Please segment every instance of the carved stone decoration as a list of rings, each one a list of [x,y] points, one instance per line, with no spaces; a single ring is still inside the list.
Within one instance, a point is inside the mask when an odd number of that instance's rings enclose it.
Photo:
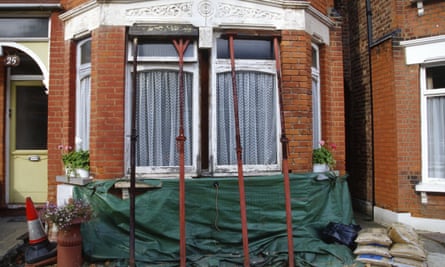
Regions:
[[[202,48],[210,48],[212,47],[213,35],[213,28],[211,27],[200,27],[199,30],[199,47]]]
[[[158,5],[150,7],[130,9],[126,11],[126,16],[131,17],[188,17],[192,16],[192,6],[191,2],[183,2],[179,3],[164,5]]]
[[[203,1],[201,1],[198,5],[198,10],[199,14],[206,18],[211,16],[213,15],[215,11],[215,7],[213,5],[211,1],[205,0]]]
[[[241,6],[236,6],[231,4],[223,3],[219,3],[217,9],[217,17],[224,18],[237,18],[250,19],[254,19],[258,20],[259,19],[268,21],[275,20],[281,20],[281,14],[279,13],[269,11],[261,9]]]

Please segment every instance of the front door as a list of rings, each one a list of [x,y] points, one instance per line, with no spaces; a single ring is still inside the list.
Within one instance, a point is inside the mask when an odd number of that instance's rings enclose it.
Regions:
[[[31,197],[34,202],[46,202],[47,198],[47,136],[48,98],[45,89],[41,81],[11,81],[10,109],[8,115],[10,119],[10,140],[9,191],[9,204],[18,204],[25,203],[26,197]]]

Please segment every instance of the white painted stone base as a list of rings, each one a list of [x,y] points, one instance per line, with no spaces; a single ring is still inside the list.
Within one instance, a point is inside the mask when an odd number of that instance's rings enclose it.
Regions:
[[[377,207],[374,207],[374,222],[387,226],[391,225],[393,223],[397,222],[405,224],[410,226],[418,230],[445,233],[445,220],[433,219],[416,217],[412,217],[410,213],[398,213],[388,210]]]
[[[73,198],[73,190],[74,186],[73,185],[65,184],[58,184],[57,187],[57,206],[59,207],[64,206],[68,203],[69,199]]]

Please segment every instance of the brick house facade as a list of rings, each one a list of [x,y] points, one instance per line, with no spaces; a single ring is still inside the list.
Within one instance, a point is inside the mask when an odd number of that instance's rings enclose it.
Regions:
[[[427,155],[433,146],[442,148],[443,138],[438,138],[432,144],[432,133],[441,131],[435,128],[429,128],[427,118],[432,116],[432,111],[426,111],[434,96],[429,90],[433,89],[439,92],[442,87],[440,74],[435,75],[429,73],[443,73],[443,49],[445,28],[441,23],[445,8],[445,3],[441,1],[408,1],[342,1],[343,6],[338,8],[346,15],[345,30],[345,69],[347,144],[347,170],[351,174],[350,185],[355,204],[373,214],[375,220],[384,222],[401,221],[416,227],[438,230],[443,229],[442,221],[445,217],[445,201],[443,176],[431,173],[436,166],[444,164],[438,155]],[[425,84],[428,79],[432,80],[433,86]]]
[[[60,1],[60,9],[54,10],[49,17],[50,21],[49,55],[47,151],[47,201],[56,202],[58,181],[54,178],[63,174],[64,168],[60,158],[60,144],[76,147],[79,113],[77,106],[79,99],[77,95],[82,82],[80,77],[86,70],[90,89],[89,104],[88,144],[87,148],[90,152],[90,171],[94,179],[115,179],[128,175],[129,159],[129,123],[132,55],[130,30],[140,27],[164,26],[159,35],[147,41],[143,40],[143,46],[160,41],[164,45],[172,33],[165,25],[172,24],[195,30],[200,33],[191,39],[194,55],[184,64],[199,78],[193,88],[200,92],[193,101],[200,102],[192,116],[198,121],[192,127],[203,125],[194,129],[202,140],[193,138],[191,166],[193,170],[188,176],[197,177],[204,175],[233,175],[233,167],[220,167],[214,159],[216,151],[214,109],[214,93],[217,68],[227,68],[227,60],[216,55],[216,43],[235,32],[235,39],[255,41],[265,41],[269,55],[252,61],[275,80],[273,94],[276,94],[276,68],[271,50],[273,38],[278,38],[281,57],[284,121],[289,144],[289,166],[291,172],[312,172],[312,149],[318,142],[313,135],[313,92],[315,83],[320,91],[318,102],[320,123],[315,129],[319,137],[336,144],[336,169],[345,174],[344,89],[342,75],[342,26],[340,18],[329,13],[333,6],[333,1],[249,1],[233,1],[225,2],[208,0],[183,3],[157,1],[126,3],[119,1]],[[281,171],[281,162],[279,135],[279,122],[273,126],[276,146],[272,167],[266,164],[260,169],[246,167],[246,175],[277,173]],[[87,64],[82,64],[83,43],[88,45],[89,52]],[[172,168],[160,171],[162,175],[174,176],[178,173]],[[151,59],[141,60],[141,68],[150,69]],[[271,110],[278,122],[278,99]],[[9,200],[4,185],[5,195],[3,205],[15,204]],[[156,171],[149,173],[145,167],[141,175],[157,175]],[[248,71],[250,65],[243,62],[240,66]],[[156,58],[154,65],[161,65]],[[169,68],[175,69],[168,61]],[[175,33],[177,39],[181,34]]]

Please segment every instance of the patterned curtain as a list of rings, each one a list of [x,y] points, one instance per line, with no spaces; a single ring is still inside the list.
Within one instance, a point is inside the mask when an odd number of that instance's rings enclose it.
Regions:
[[[179,160],[176,139],[179,133],[179,82],[178,71],[172,70],[152,70],[150,71],[138,73],[137,98],[137,114],[136,118],[137,122],[138,138],[136,150],[136,166],[151,166],[155,167],[168,166],[178,166]],[[184,133],[186,138],[185,147],[185,165],[191,165],[192,145],[192,74],[184,72],[185,103],[184,108]]]
[[[276,144],[277,137],[276,94],[274,93],[275,87],[275,75],[259,72],[238,71],[236,75],[239,112],[239,118],[243,163],[251,165],[265,165],[277,163],[277,149]],[[234,121],[232,79],[230,72],[224,72],[217,75],[217,140],[217,165],[236,165],[236,160],[235,122]]]

